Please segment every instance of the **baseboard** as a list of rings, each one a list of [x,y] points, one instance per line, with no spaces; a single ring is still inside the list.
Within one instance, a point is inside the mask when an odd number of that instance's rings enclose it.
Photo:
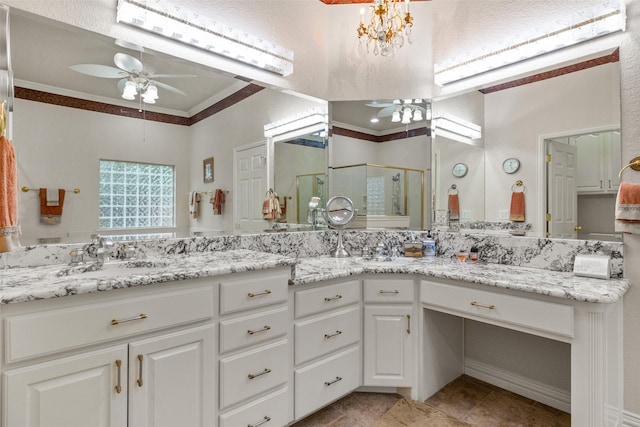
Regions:
[[[624,411],[623,414],[623,427],[640,427],[640,415],[628,411]]]
[[[570,391],[547,385],[523,376],[519,374],[504,370],[498,368],[466,357],[464,373],[470,376],[515,393],[524,396],[560,410],[567,412],[571,412],[571,396]]]

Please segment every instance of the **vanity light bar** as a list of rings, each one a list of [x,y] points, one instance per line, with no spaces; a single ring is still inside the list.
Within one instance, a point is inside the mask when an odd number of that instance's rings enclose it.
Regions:
[[[433,118],[432,123],[436,135],[438,135],[462,142],[469,143],[473,140],[481,138],[481,126],[473,123],[445,113],[441,113]]]
[[[328,113],[313,109],[300,114],[278,121],[270,123],[264,126],[264,137],[273,137],[290,133],[298,130],[305,129],[305,133],[311,133],[312,131],[325,129],[328,123]]]
[[[626,30],[626,9],[624,0],[606,2],[590,10],[585,10],[568,18],[544,28],[545,32],[538,31],[530,33],[513,42],[509,45],[501,44],[484,49],[480,52],[471,52],[434,65],[434,79],[436,84],[443,85],[554,51],[615,32]]]
[[[273,43],[247,33],[163,0],[118,0],[117,14],[116,18],[118,23],[124,23],[196,47],[272,72],[285,76],[293,73],[293,52]]]

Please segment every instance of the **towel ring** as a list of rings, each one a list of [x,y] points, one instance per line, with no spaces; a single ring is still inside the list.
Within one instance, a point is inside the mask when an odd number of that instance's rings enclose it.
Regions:
[[[452,184],[448,190],[447,193],[448,195],[457,194],[458,194],[457,187],[457,185],[456,184]]]
[[[515,184],[512,185],[511,190],[513,193],[518,187],[522,187],[522,191],[520,192],[524,193],[526,190],[526,188],[521,180],[517,180]]]
[[[618,175],[618,178],[621,178],[622,174],[626,169],[630,168],[636,171],[640,171],[640,156],[633,158],[629,163],[621,169]]]

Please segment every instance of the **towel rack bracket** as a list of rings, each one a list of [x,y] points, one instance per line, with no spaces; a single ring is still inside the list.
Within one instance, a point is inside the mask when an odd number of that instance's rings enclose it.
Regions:
[[[630,168],[631,168],[636,171],[640,171],[640,156],[637,156],[630,161]]]

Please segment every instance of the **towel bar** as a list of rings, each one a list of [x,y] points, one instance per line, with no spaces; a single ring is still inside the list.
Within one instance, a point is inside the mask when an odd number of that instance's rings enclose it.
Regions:
[[[24,192],[33,191],[39,191],[39,188],[30,188],[25,186],[20,189]],[[73,191],[73,193],[78,194],[80,193],[80,189],[79,188],[75,188]]]
[[[633,158],[629,163],[621,169],[618,175],[619,178],[621,178],[622,174],[626,169],[630,168],[636,171],[640,171],[640,156]]]

